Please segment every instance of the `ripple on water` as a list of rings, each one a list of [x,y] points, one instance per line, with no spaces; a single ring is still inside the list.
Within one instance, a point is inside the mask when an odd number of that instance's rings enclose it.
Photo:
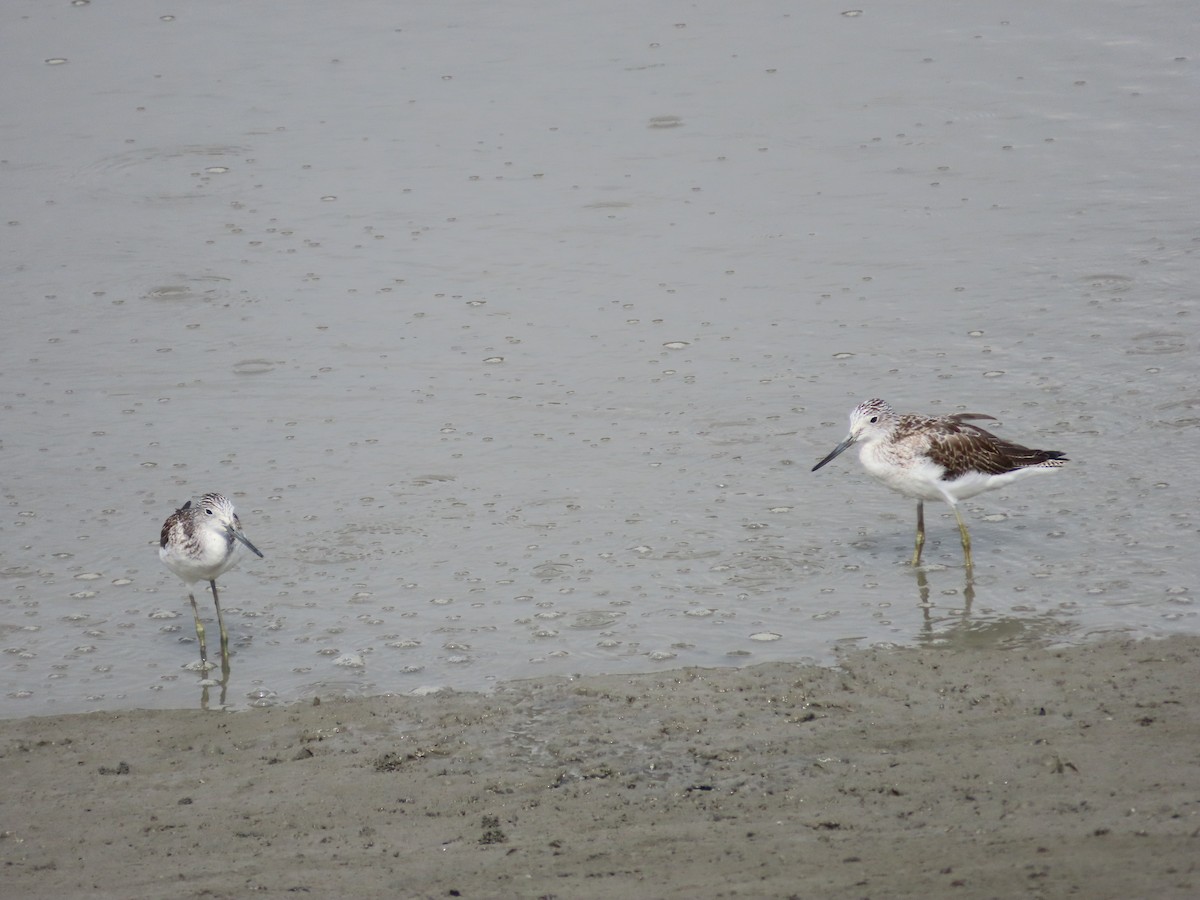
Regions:
[[[610,627],[626,616],[623,612],[612,610],[587,610],[576,613],[568,627],[577,630],[590,630]]]
[[[1133,278],[1117,274],[1094,274],[1081,277],[1078,282],[1094,290],[1110,293],[1120,293],[1131,289],[1133,285]]]
[[[278,364],[277,362],[271,360],[261,359],[248,359],[236,362],[232,368],[233,374],[238,375],[253,375],[266,374],[275,370]]]
[[[177,280],[152,287],[143,294],[143,299],[155,302],[181,304],[200,302],[206,305],[223,304],[235,299],[243,299],[230,289],[231,279],[222,276],[212,275],[177,275]]]
[[[1137,334],[1132,337],[1133,346],[1126,349],[1126,355],[1147,355],[1151,356],[1180,353],[1188,350],[1187,338],[1182,332],[1166,331],[1154,331]]]

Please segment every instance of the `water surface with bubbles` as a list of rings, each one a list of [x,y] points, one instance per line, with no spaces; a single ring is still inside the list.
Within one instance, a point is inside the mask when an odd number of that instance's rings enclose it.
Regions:
[[[264,560],[249,558],[219,581],[235,655],[223,702],[234,708],[314,697],[488,686],[515,677],[834,659],[841,648],[873,645],[1008,646],[1197,630],[1196,319],[1200,25],[1190,4],[916,5],[850,10],[819,4],[645,4],[293,3],[288,10],[219,0],[170,10],[151,0],[105,3],[13,3],[0,17],[12,48],[0,55],[5,325],[0,329],[3,479],[0,530],[0,717],[134,707],[190,707],[202,701],[185,587],[157,561],[158,528],[176,506],[209,490],[228,494]],[[844,436],[851,407],[877,395],[904,412],[990,412],[1001,436],[1069,454],[1065,470],[967,501],[977,576],[967,582],[952,514],[929,504],[927,569],[909,569],[916,505],[870,482],[851,453],[815,474],[808,470]]]

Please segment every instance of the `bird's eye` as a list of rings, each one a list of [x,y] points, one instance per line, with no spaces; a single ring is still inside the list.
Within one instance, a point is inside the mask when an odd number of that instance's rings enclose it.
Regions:
[[[873,416],[869,419],[869,423],[874,424],[878,422],[878,416]]]
[[[214,514],[214,511],[210,508],[205,508],[205,514],[210,516]]]

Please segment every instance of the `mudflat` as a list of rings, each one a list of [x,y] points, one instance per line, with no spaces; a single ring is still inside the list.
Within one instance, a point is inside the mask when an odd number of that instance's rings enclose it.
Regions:
[[[447,693],[325,702],[249,711],[138,711],[27,718],[3,722],[0,743],[0,861],[6,898],[49,897],[630,897],[1195,897],[1200,888],[1200,638],[1176,637],[1037,650],[868,650],[850,654],[834,669],[775,663],[740,669],[684,669],[667,673],[517,681],[488,694]]]

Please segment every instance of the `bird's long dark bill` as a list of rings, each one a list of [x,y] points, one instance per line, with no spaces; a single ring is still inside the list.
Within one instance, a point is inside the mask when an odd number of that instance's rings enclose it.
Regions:
[[[262,559],[263,555],[241,532],[234,530],[236,531],[232,531],[234,537],[241,542],[255,554]]]
[[[854,437],[848,437],[838,445],[824,458],[813,467],[812,471],[816,471],[828,463],[851,446],[854,442]]]

